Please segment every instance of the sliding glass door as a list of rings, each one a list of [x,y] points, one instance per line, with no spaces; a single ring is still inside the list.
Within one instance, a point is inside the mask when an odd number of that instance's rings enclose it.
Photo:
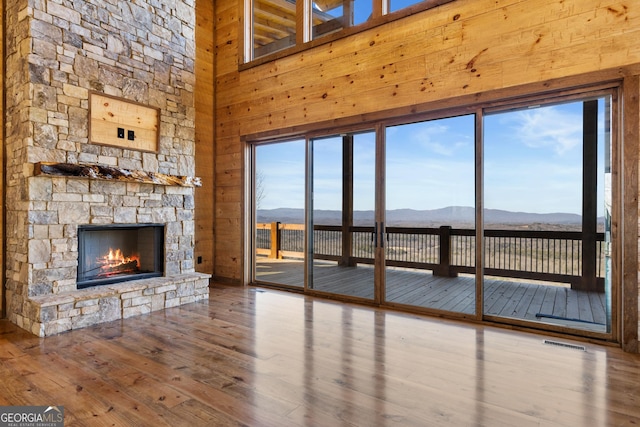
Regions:
[[[390,303],[420,307],[441,311],[475,314],[476,289],[475,268],[475,115],[466,115],[387,127],[385,138],[385,236],[383,242],[385,246],[385,300]]]
[[[254,146],[253,165],[253,228],[253,277],[257,282],[302,288],[304,284],[305,270],[304,261],[305,239],[305,172],[306,144],[304,139]]]
[[[514,109],[490,111],[484,116],[484,190],[485,200],[484,223],[484,312],[486,316],[599,332],[610,332],[611,292],[611,278],[609,274],[611,238],[611,96],[603,95],[543,105],[527,105]]]
[[[374,251],[373,238],[375,198],[375,132],[348,133],[312,139],[310,146],[312,170],[310,172],[311,179],[310,216],[310,254],[309,259],[311,275],[308,286],[315,291],[325,292],[370,300],[374,299],[375,282],[374,275]]]
[[[615,339],[617,284],[620,265],[615,243],[619,214],[615,165],[620,163],[613,124],[618,113],[615,89],[584,93],[566,93],[551,100],[535,99],[464,110],[465,114],[378,122],[369,130],[348,130],[253,146],[254,282],[303,289],[309,292],[425,312]]]

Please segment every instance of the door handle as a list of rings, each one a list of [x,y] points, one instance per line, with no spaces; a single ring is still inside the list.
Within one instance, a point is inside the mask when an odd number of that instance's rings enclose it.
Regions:
[[[375,222],[373,231],[371,235],[371,242],[375,243],[374,247],[377,247],[376,236],[377,238],[377,222],[376,224]]]

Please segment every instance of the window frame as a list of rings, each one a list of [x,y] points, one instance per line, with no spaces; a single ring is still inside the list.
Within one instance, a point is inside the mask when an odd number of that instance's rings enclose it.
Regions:
[[[300,16],[296,16],[296,41],[294,45],[259,57],[255,57],[253,40],[254,34],[253,0],[241,0],[243,22],[241,26],[239,70],[246,69],[332,42],[385,24],[421,12],[455,1],[456,0],[424,0],[394,12],[389,12],[389,0],[372,0],[372,18],[366,22],[325,35],[316,39],[312,38],[313,29],[312,16],[312,0],[296,0],[296,13]]]
[[[629,162],[637,165],[637,161],[627,159],[623,156],[625,141],[623,131],[626,122],[623,118],[625,93],[624,80],[610,80],[575,86],[560,87],[547,91],[531,91],[530,87],[510,93],[510,97],[501,92],[481,102],[475,99],[458,100],[451,105],[426,105],[409,112],[402,108],[383,111],[368,117],[363,122],[361,117],[348,117],[338,121],[313,123],[303,127],[288,128],[240,136],[248,153],[257,145],[281,142],[298,138],[307,140],[342,133],[355,133],[372,128],[381,133],[387,127],[468,114],[476,114],[476,149],[481,148],[475,160],[481,164],[477,171],[476,192],[476,254],[476,265],[482,266],[484,223],[482,212],[484,208],[483,152],[482,122],[486,114],[518,110],[531,105],[540,106],[607,95],[611,95],[611,140],[612,192],[612,220],[615,225],[611,242],[612,256],[612,273],[610,295],[612,307],[607,331],[595,331],[579,330],[578,335],[584,338],[607,342],[620,343],[623,347],[631,342],[626,339],[625,332],[636,323],[624,313],[635,305],[623,296],[627,286],[634,286],[635,282],[625,280],[625,271],[637,267],[635,263],[630,267],[622,249],[637,246],[637,240],[627,238],[621,230],[627,222],[625,215],[626,194],[635,192],[637,188],[627,189],[623,182],[623,172]],[[548,325],[540,328],[527,321],[499,319],[484,312],[484,299],[482,285],[484,270],[479,268],[476,279],[476,312],[474,317],[460,316],[448,313],[447,318],[466,318],[489,324],[507,324],[511,327],[538,329],[542,333],[576,334],[577,329]],[[252,240],[245,240],[245,259],[253,259]],[[253,236],[250,222],[244,231],[246,236]],[[255,276],[245,275],[244,283],[251,284]],[[245,200],[252,200],[253,192],[245,192]],[[632,218],[632,222],[637,221],[637,215]],[[434,313],[422,310],[428,314]]]

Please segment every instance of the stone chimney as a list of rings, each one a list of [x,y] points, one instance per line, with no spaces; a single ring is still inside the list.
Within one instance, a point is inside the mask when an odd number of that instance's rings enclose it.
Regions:
[[[196,301],[208,297],[208,276],[195,272],[193,260],[194,244],[194,187],[60,176],[36,175],[37,163],[45,162],[79,165],[100,165],[128,171],[173,176],[192,176],[195,170],[194,147],[194,104],[195,12],[193,0],[88,1],[80,0],[17,0],[6,3],[6,231],[7,316],[14,323],[41,336]],[[78,226],[90,224],[125,224],[130,223],[161,223],[165,225],[165,256],[164,277],[78,290],[76,284],[78,257]],[[91,140],[89,98],[92,93],[103,94],[159,109],[158,151],[146,151],[96,144]]]

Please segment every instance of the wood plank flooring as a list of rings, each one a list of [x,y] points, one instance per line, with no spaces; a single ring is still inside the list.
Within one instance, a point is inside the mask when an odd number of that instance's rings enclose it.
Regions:
[[[624,353],[618,348],[558,339],[560,345],[543,344],[545,336],[332,301],[283,291],[212,285],[209,300],[73,331],[42,339],[31,335],[2,320],[0,326],[0,405],[64,405],[66,426],[502,426],[619,426],[640,424],[640,355]],[[584,351],[569,346],[584,346]]]
[[[569,287],[551,283],[516,281],[487,277],[484,283],[484,311],[486,315],[564,326],[586,331],[606,332],[606,302],[604,293],[571,290]],[[389,268],[386,273],[386,302],[460,313],[473,314],[475,310],[475,277],[468,275],[461,275],[455,278],[433,276],[430,271],[425,271]],[[374,299],[374,274],[372,266],[342,267],[330,262],[315,261],[313,276],[313,290],[368,299]],[[258,259],[256,279],[302,288],[304,281],[303,265],[301,261],[285,260]]]

